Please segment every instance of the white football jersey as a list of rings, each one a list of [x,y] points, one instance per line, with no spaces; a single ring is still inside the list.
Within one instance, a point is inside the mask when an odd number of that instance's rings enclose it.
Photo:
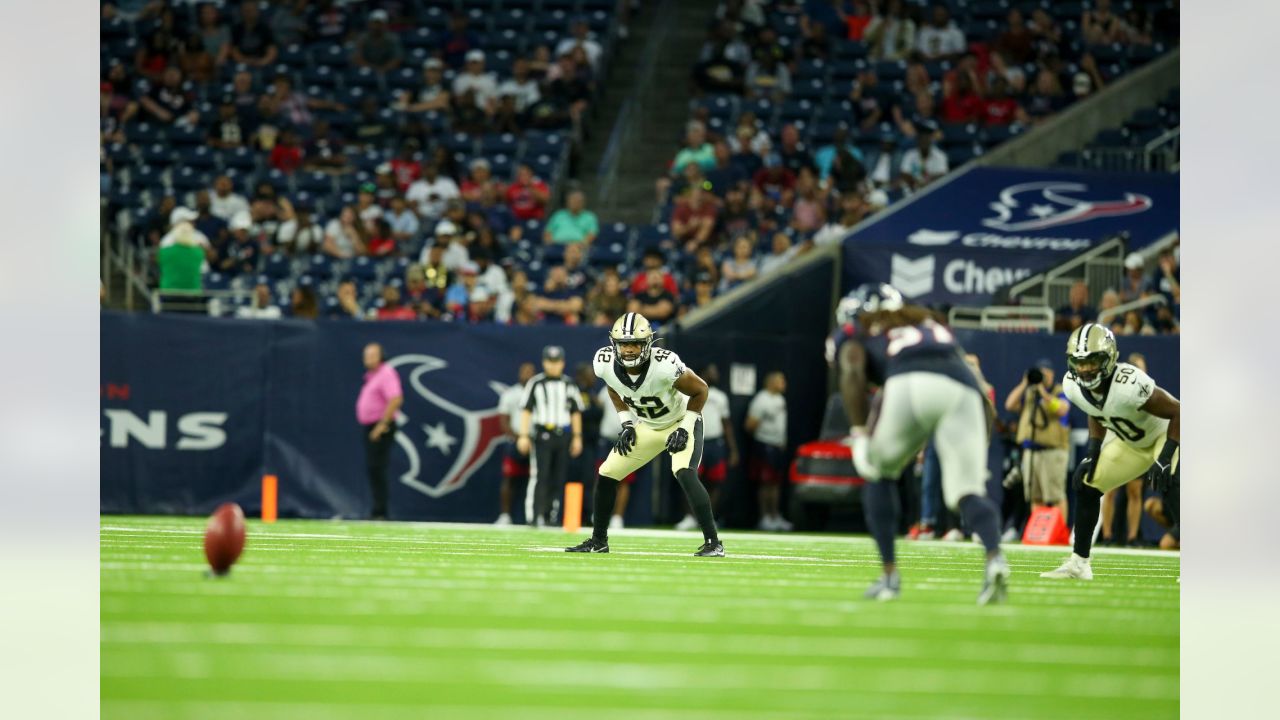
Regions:
[[[1154,380],[1143,371],[1128,363],[1118,363],[1101,408],[1088,399],[1069,371],[1063,379],[1063,389],[1071,403],[1095,419],[1113,434],[1131,446],[1144,449],[1151,447],[1167,433],[1168,420],[1154,416],[1141,409],[1150,398],[1156,388]]]
[[[616,360],[616,355],[612,346],[605,346],[595,354],[593,365],[595,374],[620,397],[639,421],[655,428],[665,428],[682,419],[685,413],[688,398],[675,388],[675,382],[687,369],[675,353],[665,349],[656,347],[652,349],[649,361],[642,374],[632,377]]]
[[[522,401],[524,394],[524,384],[516,383],[507,388],[501,395],[498,406],[498,411],[508,416],[512,434],[519,434],[523,409]]]
[[[703,408],[704,438],[708,440],[723,438],[725,418],[730,416],[730,405],[728,396],[721,390],[715,387],[710,387],[707,400]]]

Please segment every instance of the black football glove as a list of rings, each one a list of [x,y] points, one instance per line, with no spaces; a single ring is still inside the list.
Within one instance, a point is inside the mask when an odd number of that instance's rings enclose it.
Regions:
[[[682,451],[687,445],[689,437],[688,431],[684,428],[680,426],[667,437],[666,448],[669,453],[673,455]]]
[[[1147,485],[1154,491],[1163,495],[1168,491],[1171,484],[1173,473],[1173,456],[1178,447],[1178,443],[1172,439],[1167,439],[1158,459],[1151,465],[1146,474]]]
[[[1072,476],[1074,487],[1078,490],[1093,478],[1100,452],[1102,439],[1090,438],[1085,456],[1077,465]]]
[[[615,444],[615,448],[620,455],[626,456],[635,447],[636,441],[636,432],[634,422],[628,421],[623,423],[622,429]]]

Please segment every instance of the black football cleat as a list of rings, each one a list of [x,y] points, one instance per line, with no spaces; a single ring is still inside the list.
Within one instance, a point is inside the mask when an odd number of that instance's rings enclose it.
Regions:
[[[609,548],[607,540],[598,540],[594,537],[590,537],[578,545],[564,549],[567,552],[590,553],[609,553]]]
[[[713,540],[707,540],[695,554],[693,555],[697,557],[725,557],[725,552],[722,542],[717,539]]]

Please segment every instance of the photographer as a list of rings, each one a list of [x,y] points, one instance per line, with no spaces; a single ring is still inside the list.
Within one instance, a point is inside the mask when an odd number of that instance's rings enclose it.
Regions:
[[[1005,401],[1005,410],[1019,413],[1016,441],[1022,453],[1021,472],[1026,500],[1032,505],[1047,505],[1059,507],[1065,518],[1067,513],[1065,487],[1068,458],[1069,429],[1067,417],[1070,407],[1061,385],[1056,382],[1052,363],[1047,359],[1043,359],[1028,370],[1021,383],[1010,392]]]

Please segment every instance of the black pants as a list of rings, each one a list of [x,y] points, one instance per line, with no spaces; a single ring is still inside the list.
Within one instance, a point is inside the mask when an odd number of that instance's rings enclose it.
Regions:
[[[366,466],[371,492],[372,501],[371,518],[382,519],[387,516],[387,487],[386,474],[390,452],[394,443],[395,427],[390,428],[374,441],[370,436],[375,424],[361,426],[362,430],[366,454]]]
[[[533,453],[530,481],[526,491],[526,509],[527,521],[531,523],[540,518],[545,522],[549,522],[553,500],[557,497],[567,477],[569,468],[571,435],[567,433],[536,429],[532,435]]]

